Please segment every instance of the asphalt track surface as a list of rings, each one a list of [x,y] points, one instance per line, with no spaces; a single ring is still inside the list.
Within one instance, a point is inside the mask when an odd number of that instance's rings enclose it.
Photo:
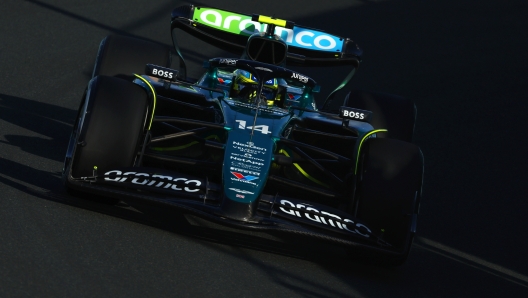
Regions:
[[[354,39],[364,50],[364,61],[350,88],[381,91],[413,98],[419,108],[415,140],[424,152],[426,164],[425,185],[417,236],[409,261],[403,267],[388,269],[349,261],[342,248],[317,245],[311,241],[286,241],[280,237],[248,233],[241,234],[163,210],[122,206],[110,207],[70,197],[63,191],[59,177],[67,142],[78,104],[90,75],[100,39],[109,34],[124,34],[170,44],[169,25],[170,10],[184,2],[176,1],[101,0],[93,1],[2,0],[0,24],[0,297],[296,297],[528,297],[527,216],[527,144],[526,115],[528,87],[528,5],[525,1],[457,0],[431,1],[318,1],[204,1],[198,3],[251,13],[273,15]],[[199,74],[201,61],[218,54],[214,50],[189,42],[183,47],[194,74]],[[323,69],[309,74],[329,92],[347,71]]]

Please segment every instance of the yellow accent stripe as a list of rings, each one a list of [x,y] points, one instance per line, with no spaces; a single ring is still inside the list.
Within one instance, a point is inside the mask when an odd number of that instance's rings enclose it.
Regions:
[[[297,163],[293,163],[293,165],[297,168],[300,173],[313,182],[320,185],[327,187],[329,187],[328,185],[318,180],[310,175],[300,167]],[[282,149],[278,152],[284,154],[285,156],[290,157],[290,155],[284,150]]]
[[[185,145],[174,147],[153,147],[150,149],[157,151],[175,151],[185,149],[189,147],[198,143],[199,143],[198,141],[194,141]],[[212,135],[205,138],[206,139],[215,139],[219,141],[220,140],[218,136],[214,135]]]
[[[150,149],[152,149],[156,151],[172,151],[181,150],[189,147],[198,143],[200,143],[196,141],[194,141],[185,145],[174,147],[153,147]]]
[[[136,74],[134,74],[134,75],[148,85],[153,95],[153,101],[152,114],[149,125],[147,129],[147,130],[151,130],[152,122],[153,122],[154,114],[156,106],[156,92],[155,92],[153,87],[152,86],[147,80],[140,76]]]
[[[282,27],[286,27],[286,25],[287,21],[285,20],[278,19],[274,19],[270,17],[266,16],[259,16],[258,21],[262,23],[270,24]]]
[[[363,142],[371,135],[380,132],[388,132],[388,130],[386,129],[379,129],[371,131],[364,136],[363,137],[360,142],[358,149],[358,153],[357,153],[355,170],[354,174],[357,174],[358,163],[359,161],[360,152]]]

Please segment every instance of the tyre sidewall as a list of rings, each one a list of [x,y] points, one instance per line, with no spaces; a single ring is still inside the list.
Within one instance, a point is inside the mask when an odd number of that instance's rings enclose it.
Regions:
[[[132,166],[137,155],[140,139],[143,134],[147,107],[147,95],[144,89],[137,85],[115,77],[99,76],[91,80],[81,115],[79,126],[80,133],[78,135],[72,164],[72,176],[76,178],[91,176],[95,165],[102,172],[113,168]]]
[[[364,146],[356,197],[358,201],[357,217],[365,221],[377,235],[383,230],[383,239],[394,246],[396,251],[407,253],[414,235],[412,230],[413,218],[417,213],[421,192],[423,172],[423,157],[419,148],[413,144],[391,139],[368,139]]]

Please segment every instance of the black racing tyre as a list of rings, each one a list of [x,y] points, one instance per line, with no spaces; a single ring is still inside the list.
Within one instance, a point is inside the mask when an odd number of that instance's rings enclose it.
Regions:
[[[382,239],[392,245],[393,249],[401,253],[398,257],[390,256],[376,256],[375,261],[383,265],[396,266],[403,264],[407,258],[412,244],[421,195],[423,172],[423,156],[420,149],[416,145],[393,139],[374,138],[367,140],[362,150],[363,154],[358,173],[358,184],[356,196],[357,204],[356,214],[358,218],[364,221],[374,234],[379,234],[383,230]]]
[[[142,139],[148,100],[145,90],[139,86],[119,78],[103,76],[99,76],[91,80],[87,91],[80,106],[76,122],[73,129],[64,164],[63,177],[66,189],[71,195],[106,204],[116,204],[120,200],[113,198],[104,198],[87,194],[71,187],[67,177],[71,173],[72,178],[89,177],[93,176],[93,170],[96,165],[99,174],[115,167],[128,167],[133,165]]]
[[[148,101],[147,94],[142,87],[115,77],[99,76],[91,81],[84,106],[85,112],[81,120],[82,125],[72,161],[72,176],[75,178],[92,176],[94,166],[98,167],[99,174],[117,167],[124,167],[133,166],[143,134]]]
[[[100,45],[95,64],[92,77],[95,77],[99,75],[114,76],[129,80],[133,78],[133,74],[144,74],[146,64],[152,64],[166,67],[170,67],[171,61],[171,57],[170,48],[166,46],[148,41],[130,37],[114,35],[110,35],[103,39]]]
[[[371,122],[370,122],[375,129],[388,129],[388,134],[382,133],[377,137],[385,137],[402,140],[408,142],[412,142],[414,131],[416,115],[416,108],[414,102],[408,99],[401,97],[382,93],[353,90],[347,95],[348,99],[347,106],[349,107],[372,111],[373,115]]]

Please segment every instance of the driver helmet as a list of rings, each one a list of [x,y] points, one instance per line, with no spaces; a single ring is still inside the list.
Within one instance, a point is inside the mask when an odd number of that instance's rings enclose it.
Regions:
[[[232,97],[238,96],[250,100],[254,100],[257,94],[258,79],[253,75],[247,71],[239,69],[235,71],[235,79],[233,80]],[[278,88],[278,84],[277,79],[273,78],[264,83],[262,90],[261,97],[261,104],[265,104],[272,107],[274,103],[277,98]]]

